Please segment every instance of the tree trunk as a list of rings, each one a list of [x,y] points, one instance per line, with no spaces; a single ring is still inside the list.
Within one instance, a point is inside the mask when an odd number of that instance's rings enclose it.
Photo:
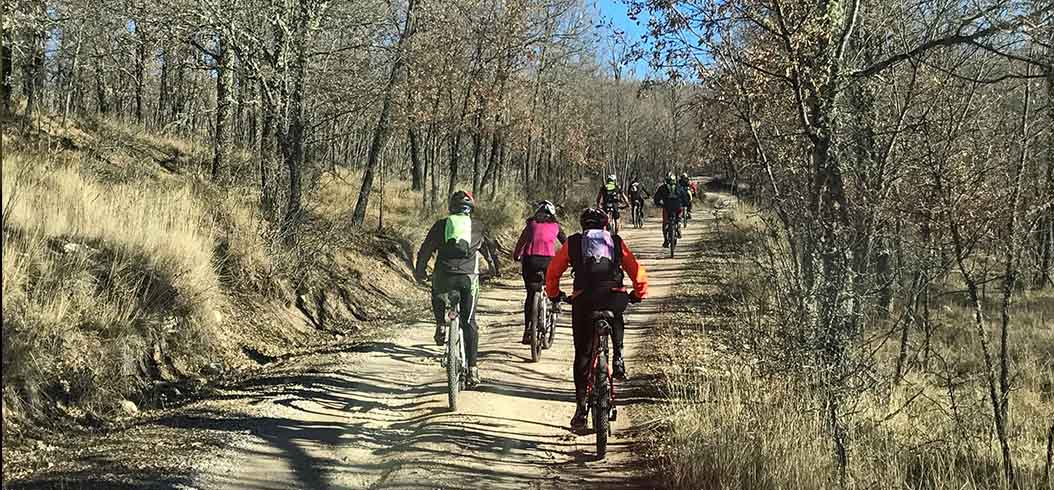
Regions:
[[[138,37],[136,49],[136,57],[134,65],[135,85],[135,117],[138,124],[143,124],[143,100],[148,50],[148,41],[146,36],[140,23],[136,20],[135,25],[135,31]]]
[[[423,182],[424,178],[423,174],[424,168],[420,153],[419,133],[417,129],[411,126],[408,130],[408,137],[410,145],[411,171],[411,188],[415,191],[422,191],[424,186]]]
[[[214,152],[211,170],[211,177],[214,182],[220,181],[229,170],[229,156],[233,145],[232,134],[230,126],[231,93],[233,82],[233,72],[231,65],[232,53],[225,35],[221,34],[218,39],[216,66],[217,71],[216,80],[216,103]]]
[[[1039,251],[1040,260],[1036,282],[1039,288],[1048,287],[1054,287],[1054,278],[1052,278],[1052,261],[1054,261],[1054,209],[1048,209],[1040,220],[1038,229]],[[1047,62],[1049,63],[1045,69],[1045,77],[1047,97],[1047,111],[1046,115],[1048,127],[1054,127],[1054,34],[1049,36],[1051,44],[1047,48]],[[1045,191],[1045,199],[1054,199],[1054,131],[1048,131],[1046,142],[1045,156],[1046,162]]]
[[[372,136],[367,158],[367,164],[363,176],[359,194],[353,214],[353,223],[361,225],[364,221],[366,212],[373,183],[375,169],[379,160],[380,154],[384,147],[390,130],[390,114],[395,89],[402,74],[406,51],[409,47],[409,40],[413,33],[414,27],[414,8],[417,0],[409,0],[404,28],[397,43],[395,58],[389,76],[380,114]]]
[[[479,197],[482,178],[481,159],[482,155],[483,137],[482,133],[483,129],[482,117],[483,107],[478,107],[475,117],[475,126],[473,134],[473,179],[472,188],[473,195]]]
[[[13,72],[12,67],[13,58],[12,51],[12,46],[13,38],[10,31],[5,27],[2,34],[2,43],[0,43],[0,109],[3,115],[7,115],[11,113],[11,108],[13,96],[12,77]]]
[[[25,121],[27,124],[32,120],[33,112],[38,102],[40,96],[39,91],[42,87],[44,55],[43,50],[44,50],[43,43],[45,33],[37,31],[32,31],[28,36],[27,43],[29,48],[28,51],[26,61],[23,65],[23,88],[27,102],[25,114]]]

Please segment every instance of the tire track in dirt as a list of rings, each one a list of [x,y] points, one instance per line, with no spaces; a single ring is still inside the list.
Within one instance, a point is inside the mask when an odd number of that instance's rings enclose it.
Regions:
[[[561,317],[554,345],[538,363],[531,363],[528,346],[521,345],[523,289],[519,279],[484,284],[478,311],[481,329],[480,364],[484,385],[461,394],[458,413],[448,412],[445,390],[445,374],[439,363],[440,348],[433,345],[431,312],[420,311],[419,321],[389,341],[369,343],[349,351],[325,354],[311,362],[316,367],[303,374],[249,381],[241,388],[252,409],[243,417],[197,422],[207,425],[232,424],[246,436],[199,473],[200,488],[271,490],[290,489],[560,488],[648,488],[647,474],[634,453],[640,430],[634,419],[635,406],[652,402],[648,380],[635,371],[635,353],[647,347],[647,336],[660,303],[669,299],[672,284],[685,271],[683,258],[667,259],[657,218],[653,216],[642,230],[623,229],[623,235],[649,273],[652,297],[627,312],[626,351],[630,382],[615,384],[620,409],[605,461],[594,461],[595,436],[572,434],[567,428],[573,409],[572,356],[569,307]],[[679,243],[679,255],[687,256],[709,226],[697,218]]]

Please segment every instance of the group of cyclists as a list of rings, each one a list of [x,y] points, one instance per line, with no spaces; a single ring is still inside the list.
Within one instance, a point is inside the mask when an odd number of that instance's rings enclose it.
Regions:
[[[522,343],[530,343],[528,327],[536,294],[543,294],[555,303],[566,296],[560,289],[560,280],[569,267],[573,274],[573,287],[570,295],[574,354],[573,371],[577,409],[571,420],[571,429],[582,429],[587,423],[586,384],[590,367],[592,335],[591,312],[602,310],[612,311],[611,333],[614,355],[611,375],[616,379],[627,380],[623,348],[625,330],[623,316],[627,303],[639,302],[648,296],[648,280],[646,271],[619,235],[620,209],[642,207],[650,195],[636,178],[630,183],[628,195],[619,186],[615,175],[608,175],[597,195],[595,207],[585,209],[579,216],[581,231],[567,236],[557,218],[556,206],[550,201],[542,201],[528,219],[513,251],[513,258],[521,263],[521,273],[527,293],[524,305],[525,330]],[[479,294],[479,255],[483,256],[494,273],[500,273],[494,242],[480,221],[472,217],[476,203],[470,192],[456,191],[449,199],[448,216],[436,221],[429,230],[418,252],[414,275],[419,282],[427,278],[427,263],[436,255],[432,279],[432,303],[436,326],[434,339],[437,345],[443,345],[446,338],[446,301],[449,293],[456,291],[460,298],[459,313],[464,335],[466,363],[468,367],[467,386],[473,387],[481,383],[477,360],[479,338],[476,311]],[[681,217],[690,214],[695,187],[685,172],[678,180],[671,172],[650,197],[663,211],[663,229]],[[630,292],[623,285],[627,273],[632,284]]]
[[[697,191],[696,184],[684,173],[678,178],[670,172],[651,196],[644,187],[637,179],[633,179],[629,186],[628,193],[622,191],[614,174],[607,176],[605,183],[598,192],[596,198],[596,207],[603,210],[611,219],[613,233],[618,234],[621,225],[620,210],[628,206],[634,215],[644,215],[643,211],[646,200],[651,197],[655,205],[663,210],[662,221],[664,236],[663,248],[670,246],[666,238],[666,228],[675,219],[690,220],[693,201]]]

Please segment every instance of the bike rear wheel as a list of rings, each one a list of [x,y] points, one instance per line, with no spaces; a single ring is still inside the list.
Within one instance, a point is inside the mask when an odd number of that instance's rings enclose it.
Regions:
[[[596,435],[596,451],[597,459],[603,459],[606,455],[608,438],[610,431],[610,403],[611,403],[609,378],[607,368],[607,355],[601,355],[598,360],[594,375],[596,380],[594,391],[594,401],[592,413],[593,425]]]
[[[448,379],[448,399],[450,410],[456,412],[459,392],[461,388],[461,380],[463,375],[462,368],[463,361],[461,358],[462,353],[461,342],[462,338],[459,321],[455,319],[450,322],[447,335],[447,343],[446,364]]]
[[[544,337],[544,325],[546,313],[544,309],[543,292],[535,292],[534,297],[531,319],[530,334],[530,342],[531,358],[532,362],[538,362],[541,357],[541,351],[543,347]]]

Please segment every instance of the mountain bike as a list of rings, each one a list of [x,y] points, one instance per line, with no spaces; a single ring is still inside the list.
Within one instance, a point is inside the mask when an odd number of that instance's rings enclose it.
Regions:
[[[531,285],[532,288],[536,288],[528,327],[528,334],[530,339],[531,359],[533,363],[541,359],[541,351],[551,347],[555,337],[556,320],[560,310],[558,302],[550,302],[542,291],[542,285]]]
[[[635,202],[632,207],[632,219],[634,227],[639,229],[644,226],[645,219],[644,206],[643,201]]]
[[[603,459],[606,455],[608,438],[611,434],[611,423],[617,420],[617,408],[615,404],[615,392],[611,367],[609,361],[609,338],[615,314],[612,310],[596,310],[591,313],[591,320],[593,327],[594,337],[592,342],[590,370],[587,380],[586,402],[596,437],[596,449],[597,459]],[[571,300],[564,295],[563,301],[571,305]],[[628,296],[626,292],[617,293]],[[633,301],[631,296],[629,302]]]
[[[668,242],[669,248],[669,257],[674,259],[677,240],[680,233],[680,218],[679,213],[675,212],[673,213],[668,213],[667,225],[664,228],[664,239]]]
[[[447,294],[446,311],[447,325],[446,354],[442,362],[447,371],[448,383],[448,400],[451,411],[457,411],[458,393],[467,387],[468,369],[464,344],[464,338],[460,323],[460,314],[459,310],[460,294],[455,291]]]
[[[606,226],[607,231],[613,235],[619,234],[621,217],[617,217],[618,210],[627,208],[625,205],[612,206],[604,205],[604,212],[609,216],[607,227]]]

